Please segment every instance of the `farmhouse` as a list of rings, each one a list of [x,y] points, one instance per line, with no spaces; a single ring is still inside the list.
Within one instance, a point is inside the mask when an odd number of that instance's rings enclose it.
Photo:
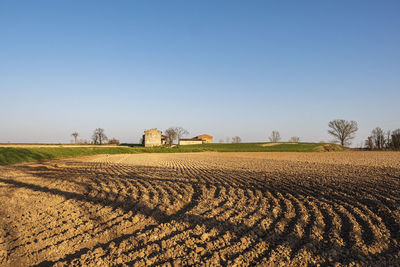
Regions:
[[[190,139],[179,139],[179,145],[188,145],[201,144],[212,143],[212,136],[205,134],[203,134]]]
[[[145,130],[144,133],[142,140],[142,144],[146,147],[152,147],[161,146],[167,144],[167,137],[163,135],[162,136],[162,131],[161,131],[156,128],[151,128],[153,129]],[[187,139],[179,139],[178,145],[190,145],[201,144],[212,143],[212,136],[206,134],[202,134],[193,138]]]
[[[146,147],[151,147],[160,146],[166,144],[166,136],[162,135],[162,132],[156,128],[154,128],[144,131],[145,134],[143,136],[143,145]]]

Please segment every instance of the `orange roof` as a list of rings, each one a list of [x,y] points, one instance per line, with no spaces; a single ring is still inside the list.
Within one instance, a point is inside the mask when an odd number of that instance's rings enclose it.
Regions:
[[[201,139],[202,138],[208,138],[208,139],[212,138],[212,136],[205,134],[203,134],[196,137]]]

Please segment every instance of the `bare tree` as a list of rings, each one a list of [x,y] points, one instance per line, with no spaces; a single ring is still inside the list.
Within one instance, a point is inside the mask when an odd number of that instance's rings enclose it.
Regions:
[[[300,142],[300,137],[294,136],[290,138],[289,141],[290,142],[296,142],[296,143]]]
[[[170,146],[172,145],[175,139],[177,139],[178,135],[175,128],[171,127],[166,130],[165,131],[165,135],[167,136],[167,140]]]
[[[182,127],[174,127],[174,129],[176,133],[178,140],[180,139],[184,136],[188,135],[190,133],[187,130]]]
[[[277,131],[272,131],[271,136],[269,138],[270,142],[279,142],[280,138],[281,140],[280,133]]]
[[[400,129],[395,129],[397,130],[392,131],[391,138],[391,147],[394,149],[398,149],[396,150],[400,149]]]
[[[242,140],[241,139],[239,136],[236,136],[232,138],[232,143],[241,143]]]
[[[392,145],[392,140],[391,136],[392,134],[390,130],[389,129],[386,133],[385,146],[386,148],[390,149]]]
[[[224,143],[224,140],[223,139],[219,139],[219,143]]]
[[[178,141],[184,136],[189,134],[189,132],[185,129],[182,127],[171,127],[166,130],[165,129],[165,134],[167,137],[167,143],[168,141],[169,145],[172,145],[175,140],[178,139]]]
[[[92,136],[92,144],[98,144],[99,140],[98,142],[98,135],[96,133],[96,131],[95,131]]]
[[[93,144],[98,144],[102,145],[104,142],[108,140],[107,136],[105,134],[104,129],[100,128],[96,128],[92,136],[92,137]]]
[[[377,149],[383,149],[385,146],[386,141],[385,137],[385,133],[384,132],[380,127],[376,127],[376,128],[372,130],[371,135],[373,141],[376,148]]]
[[[77,144],[77,139],[79,135],[78,132],[74,132],[70,135],[74,137],[74,143]]]
[[[230,138],[228,137],[226,137],[226,143],[230,143]]]
[[[367,139],[366,141],[365,139],[365,144],[366,148],[368,148],[370,150],[374,150],[375,148],[373,140],[371,136],[370,135]]]
[[[349,141],[355,137],[355,133],[358,129],[357,122],[353,121],[347,121],[342,119],[338,119],[336,120],[330,121],[328,125],[330,129],[329,128],[328,133],[334,137],[336,142],[337,140],[342,146],[349,145],[352,143]]]

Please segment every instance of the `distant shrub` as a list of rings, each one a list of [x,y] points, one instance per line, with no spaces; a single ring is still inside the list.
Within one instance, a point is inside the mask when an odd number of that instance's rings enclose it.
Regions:
[[[314,151],[319,152],[336,152],[345,150],[345,148],[343,146],[335,144],[327,144],[319,146],[318,146],[314,148]]]
[[[236,136],[232,138],[232,143],[241,143],[242,139],[238,136]]]
[[[78,140],[77,144],[83,145],[87,145],[91,143],[89,141],[84,139],[79,139],[81,140]]]
[[[120,145],[120,141],[117,139],[113,138],[109,140],[108,144],[113,145]]]

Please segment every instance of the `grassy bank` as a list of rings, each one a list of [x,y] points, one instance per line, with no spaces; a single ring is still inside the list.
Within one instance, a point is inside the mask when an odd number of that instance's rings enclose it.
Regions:
[[[59,158],[81,156],[101,154],[123,154],[146,153],[168,153],[191,152],[216,151],[217,152],[304,152],[323,151],[327,150],[323,148],[324,144],[316,143],[299,143],[295,144],[291,143],[267,144],[263,143],[240,143],[238,144],[211,144],[182,146],[178,146],[170,148],[164,147],[150,148],[146,148],[138,146],[132,147],[46,147],[0,147],[0,165],[12,164],[17,163]]]
[[[270,143],[243,143],[233,144],[231,143],[227,144],[221,143],[223,144],[210,144],[196,145],[182,146],[177,149],[181,150],[178,152],[189,152],[206,151],[229,152],[314,152],[318,150],[326,144],[316,143],[276,143],[278,144]]]

